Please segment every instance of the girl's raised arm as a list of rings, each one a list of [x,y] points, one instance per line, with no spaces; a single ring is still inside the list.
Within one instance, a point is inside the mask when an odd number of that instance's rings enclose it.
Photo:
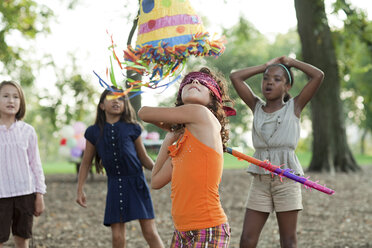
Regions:
[[[152,107],[144,106],[138,111],[138,115],[140,119],[146,122],[154,124],[159,123],[165,123],[164,126],[166,123],[173,124],[184,124],[201,122],[205,120],[206,113],[211,112],[205,106],[198,104],[189,104],[176,107]]]
[[[256,96],[250,87],[250,86],[244,81],[251,77],[257,74],[262,73],[263,73],[266,67],[266,65],[261,65],[257,66],[254,66],[250,67],[240,70],[234,72],[230,74],[230,79],[236,91],[240,97],[247,105],[252,111],[254,111],[255,105],[259,98]]]
[[[154,163],[153,161],[148,154],[142,141],[142,137],[140,136],[134,141],[135,145],[136,151],[141,163],[146,169],[151,170],[153,169]]]
[[[153,169],[152,171],[151,180],[151,187],[154,189],[159,189],[163,187],[171,181],[172,175],[172,166],[171,159],[168,154],[168,146],[172,145],[180,136],[180,134],[177,134],[173,132],[168,132],[165,138],[159,151],[159,153]]]
[[[295,108],[295,114],[299,117],[303,109],[306,105],[312,98],[315,94],[317,90],[322,82],[324,78],[324,73],[319,69],[307,63],[291,58],[287,57],[283,57],[282,63],[290,67],[294,67],[304,72],[308,76],[309,80],[298,95],[294,98]]]

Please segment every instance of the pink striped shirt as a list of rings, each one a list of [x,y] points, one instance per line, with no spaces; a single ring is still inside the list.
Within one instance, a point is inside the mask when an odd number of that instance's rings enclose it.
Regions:
[[[40,158],[36,132],[32,126],[22,121],[16,121],[7,129],[5,125],[0,125],[0,198],[5,198],[30,194],[38,192],[44,194],[46,193],[45,179]]]

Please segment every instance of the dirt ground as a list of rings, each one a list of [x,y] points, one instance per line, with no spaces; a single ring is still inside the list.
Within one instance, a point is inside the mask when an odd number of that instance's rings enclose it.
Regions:
[[[303,189],[303,199],[304,209],[300,215],[298,230],[298,247],[367,248],[372,246],[372,166],[363,167],[363,171],[353,174],[339,174],[333,175],[327,174],[305,173],[313,180],[317,180],[336,191],[335,195],[330,196],[315,190],[311,191]],[[46,210],[41,217],[35,219],[32,247],[42,248],[67,247],[91,248],[98,247],[111,247],[111,233],[109,228],[102,226],[106,189],[106,181],[105,176],[95,176],[95,181],[88,181],[85,189],[88,197],[88,209],[80,208],[75,202],[76,182],[76,175],[48,175],[47,180],[48,192],[45,198]],[[244,212],[244,205],[251,179],[249,175],[243,170],[225,170],[221,185],[221,201],[229,220],[232,230],[230,247],[239,247],[239,242]],[[155,209],[157,227],[166,247],[169,247],[173,229],[170,211],[171,204],[170,197],[170,189],[169,185],[162,189],[151,192]],[[279,240],[278,229],[275,215],[271,214],[262,233],[258,247],[263,248],[279,247]],[[142,235],[138,221],[134,221],[127,224],[127,247],[147,247]],[[4,247],[12,247],[12,241],[8,241]],[[146,171],[146,177],[149,178],[150,173]]]

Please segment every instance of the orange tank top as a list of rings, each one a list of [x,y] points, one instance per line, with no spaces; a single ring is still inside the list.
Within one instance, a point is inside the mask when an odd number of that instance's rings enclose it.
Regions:
[[[195,137],[185,128],[184,136],[177,143],[168,147],[172,161],[173,166],[171,186],[172,214],[175,227],[178,231],[187,231],[207,228],[217,226],[228,221],[221,204],[218,190],[222,175],[223,167],[223,157],[212,148],[207,146],[201,142]]]

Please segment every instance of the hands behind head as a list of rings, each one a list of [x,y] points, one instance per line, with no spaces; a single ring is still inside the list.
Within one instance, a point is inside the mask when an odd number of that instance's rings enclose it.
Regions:
[[[275,64],[280,64],[278,63],[285,65],[289,67],[291,66],[291,62],[293,59],[289,57],[285,56],[279,56],[281,57],[277,57],[270,60],[265,64],[267,66],[265,67]]]

